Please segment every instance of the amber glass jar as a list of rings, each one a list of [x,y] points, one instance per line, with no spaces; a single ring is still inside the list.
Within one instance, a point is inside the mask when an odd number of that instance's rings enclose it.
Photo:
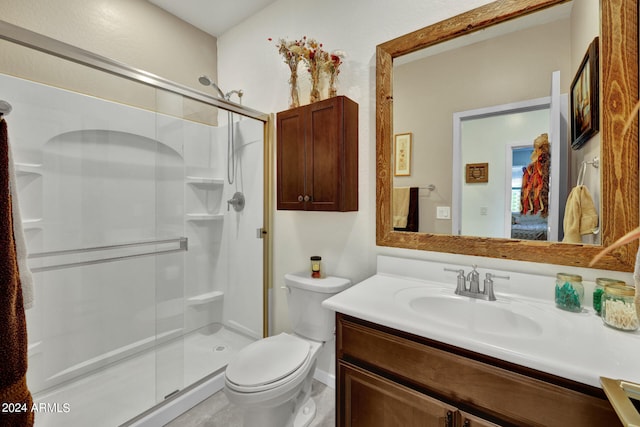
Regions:
[[[602,296],[602,304],[601,315],[603,322],[607,325],[617,329],[628,331],[634,331],[638,329],[639,325],[636,309],[634,301],[635,288],[626,285],[614,284],[609,284],[605,286]]]
[[[311,277],[314,278],[320,278],[322,277],[321,266],[321,262],[322,258],[319,256],[312,256],[310,257],[311,269]]]

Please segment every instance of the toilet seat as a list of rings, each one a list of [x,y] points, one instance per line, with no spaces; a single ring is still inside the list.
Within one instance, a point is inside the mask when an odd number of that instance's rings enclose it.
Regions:
[[[311,345],[308,341],[292,335],[282,333],[276,336],[266,338],[255,342],[246,347],[239,352],[236,359],[229,363],[225,373],[227,384],[238,392],[256,392],[268,390],[279,386],[296,378],[295,373],[303,368],[310,356]]]

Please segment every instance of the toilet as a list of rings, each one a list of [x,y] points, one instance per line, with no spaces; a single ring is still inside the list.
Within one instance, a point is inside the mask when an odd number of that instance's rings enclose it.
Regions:
[[[283,333],[254,342],[238,352],[237,356],[228,365],[225,372],[225,384],[224,391],[230,402],[243,409],[243,427],[304,427],[310,424],[316,414],[316,406],[310,394],[318,353],[325,343],[333,338],[335,326],[335,314],[330,310],[324,309],[320,304],[326,299],[348,288],[351,283],[348,279],[330,276],[323,278],[311,278],[309,272],[285,274],[284,279],[288,293],[287,300],[291,325],[293,330],[291,334]]]

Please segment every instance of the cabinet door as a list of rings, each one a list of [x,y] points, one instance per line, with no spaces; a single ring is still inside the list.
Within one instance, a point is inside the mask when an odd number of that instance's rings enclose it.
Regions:
[[[338,365],[338,376],[340,383],[338,394],[338,427],[454,427],[456,420],[456,409],[439,401],[381,377],[340,361]]]
[[[312,200],[307,206],[307,210],[316,210],[331,211],[340,210],[340,180],[343,175],[341,169],[344,163],[340,157],[342,142],[340,129],[342,128],[342,108],[337,97],[326,101],[311,105],[309,109],[309,121],[306,131],[307,150],[306,173],[306,189]]]
[[[299,200],[305,196],[305,119],[304,115],[306,108],[296,108],[278,114],[277,119],[277,204],[277,209],[304,210],[305,206],[304,200]]]

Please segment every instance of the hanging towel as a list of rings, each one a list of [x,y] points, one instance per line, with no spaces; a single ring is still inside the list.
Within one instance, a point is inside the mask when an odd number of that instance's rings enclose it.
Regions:
[[[405,228],[407,225],[408,214],[409,210],[410,194],[410,187],[394,187],[393,192],[393,228]]]
[[[26,411],[0,412],[0,424],[4,427],[28,427],[33,425],[32,399],[26,383],[27,361],[27,336],[21,279],[19,270],[14,232],[13,202],[11,194],[9,149],[6,122],[0,117],[0,248],[0,311],[0,403],[7,404],[11,403],[16,404],[21,408],[26,408]]]
[[[407,216],[406,226],[403,228],[398,227],[394,227],[394,231],[398,231],[419,232],[419,218],[420,214],[419,209],[419,187],[410,187],[409,204]]]
[[[8,163],[10,190],[12,205],[14,240],[16,248],[18,267],[19,271],[23,297],[23,302],[25,309],[32,308],[34,299],[34,287],[32,274],[27,264],[27,252],[26,241],[22,224],[22,219],[20,211],[16,177],[14,164],[12,156],[11,144],[7,142],[8,152]],[[6,121],[4,133],[6,136]],[[8,137],[5,136],[7,141]]]
[[[570,243],[582,243],[581,235],[591,234],[596,228],[598,224],[598,217],[593,200],[586,186],[581,185],[575,187],[568,196],[565,210],[564,223],[564,234],[563,242]]]

